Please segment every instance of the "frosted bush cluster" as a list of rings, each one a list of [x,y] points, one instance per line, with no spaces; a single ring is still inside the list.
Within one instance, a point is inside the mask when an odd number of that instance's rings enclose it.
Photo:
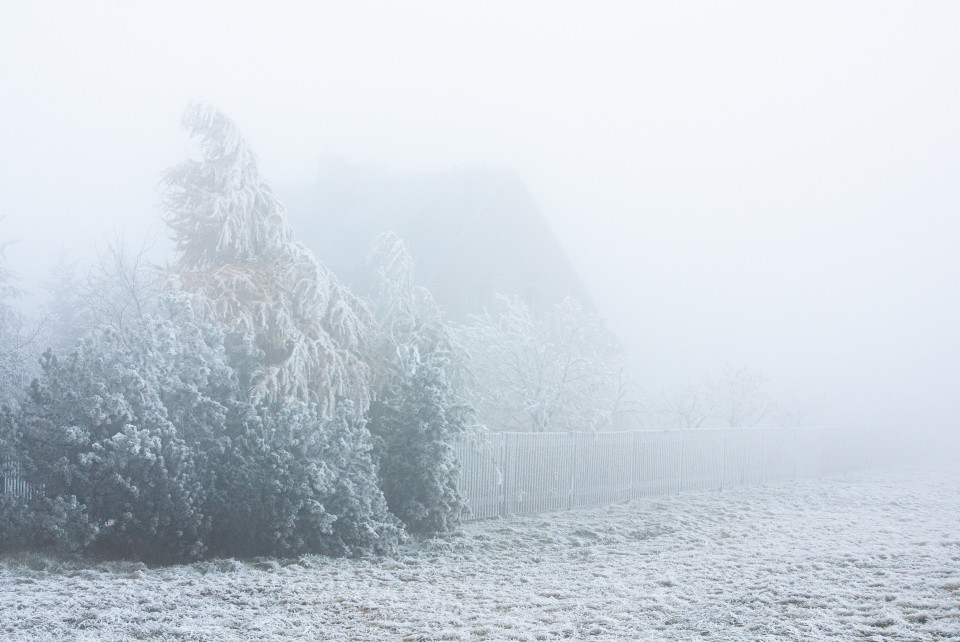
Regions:
[[[67,328],[42,357],[38,375],[4,406],[0,419],[0,445],[19,462],[19,473],[35,490],[27,497],[4,495],[0,504],[0,544],[81,552],[159,562],[217,556],[386,553],[394,550],[406,530],[428,534],[454,527],[464,507],[455,486],[457,470],[448,436],[464,428],[469,412],[451,379],[456,358],[437,310],[428,313],[400,299],[427,299],[397,267],[384,265],[377,275],[384,280],[368,304],[356,297],[293,236],[282,205],[259,172],[256,156],[231,121],[207,105],[189,107],[182,121],[200,153],[164,173],[163,204],[178,256],[171,266],[150,270],[117,249],[83,287],[67,287],[73,300],[57,302],[54,327]],[[410,261],[398,238],[391,245]]]

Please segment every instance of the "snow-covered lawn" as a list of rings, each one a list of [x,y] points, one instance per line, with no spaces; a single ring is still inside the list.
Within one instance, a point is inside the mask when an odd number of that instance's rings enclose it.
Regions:
[[[826,479],[640,501],[600,509],[473,523],[447,539],[408,544],[398,559],[345,560],[310,557],[298,560],[249,562],[219,561],[156,570],[129,563],[79,564],[31,556],[0,557],[0,639],[334,639],[338,640],[451,639],[793,639],[960,640],[960,464],[927,467],[907,466]]]

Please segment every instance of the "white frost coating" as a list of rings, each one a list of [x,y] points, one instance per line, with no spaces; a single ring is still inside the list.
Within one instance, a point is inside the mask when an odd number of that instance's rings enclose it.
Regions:
[[[226,560],[155,570],[131,563],[88,565],[64,563],[38,557],[5,557],[0,564],[0,636],[12,639],[166,639],[535,640],[540,639],[661,640],[666,639],[923,640],[960,638],[960,469],[955,464],[925,469],[906,467],[821,480],[635,502],[594,510],[469,524],[456,535],[407,546],[398,558],[354,560],[307,557],[299,560],[244,563]]]

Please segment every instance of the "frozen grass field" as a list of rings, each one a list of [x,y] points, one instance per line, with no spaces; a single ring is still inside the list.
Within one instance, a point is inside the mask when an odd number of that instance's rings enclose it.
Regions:
[[[787,639],[960,640],[960,466],[943,464],[930,467],[905,466],[823,479],[633,502],[600,509],[473,523],[446,539],[408,544],[397,559],[344,560],[313,557],[284,561],[219,561],[155,570],[131,563],[82,564],[24,555],[0,557],[0,635],[3,639],[176,640],[297,639],[373,640],[492,639]]]

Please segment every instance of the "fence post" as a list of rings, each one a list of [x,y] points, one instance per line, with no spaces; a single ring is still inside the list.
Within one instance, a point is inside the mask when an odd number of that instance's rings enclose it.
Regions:
[[[761,486],[764,482],[764,461],[765,455],[764,442],[765,432],[763,428],[760,428],[760,472],[759,479]]]
[[[798,466],[800,454],[799,443],[799,434],[796,428],[792,429],[793,437],[793,443],[794,457],[793,466],[792,481],[795,481],[797,478]]]
[[[507,499],[508,467],[508,458],[507,453],[509,444],[508,439],[509,433],[504,433],[501,442],[501,477],[502,481],[500,491],[500,502],[499,516],[504,517],[507,515]]]
[[[727,455],[727,436],[728,430],[724,427],[722,430],[722,446],[721,465],[720,486],[720,490],[723,491],[725,487],[725,479]]]
[[[827,459],[827,452],[826,431],[822,430],[818,432],[820,436],[819,441],[819,459],[820,473],[819,477],[821,478],[826,474],[830,474],[830,468]]]
[[[684,435],[685,429],[681,429],[679,432],[678,478],[678,494],[682,494],[683,490],[683,480],[684,446]]]

